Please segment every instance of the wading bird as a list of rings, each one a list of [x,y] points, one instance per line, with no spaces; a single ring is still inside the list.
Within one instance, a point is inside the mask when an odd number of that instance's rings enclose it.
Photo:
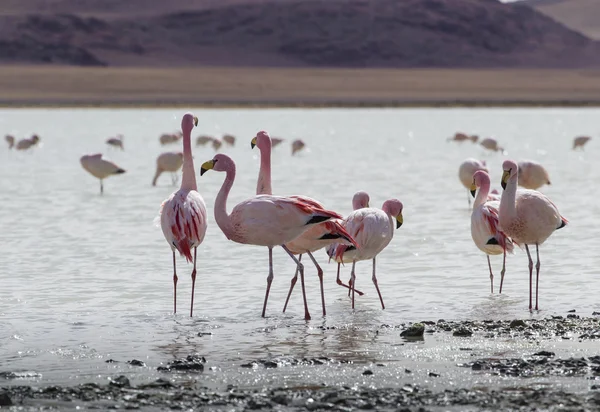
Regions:
[[[100,180],[100,193],[103,194],[103,180],[111,175],[122,174],[126,171],[112,162],[103,158],[101,153],[96,153],[98,154],[85,155],[80,158],[80,162],[83,168],[89,173]]]

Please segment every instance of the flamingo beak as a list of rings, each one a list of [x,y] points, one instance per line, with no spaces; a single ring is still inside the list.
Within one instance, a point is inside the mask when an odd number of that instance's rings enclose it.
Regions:
[[[205,162],[201,165],[200,173],[201,177],[205,172],[214,168],[214,160],[210,160]]]
[[[474,180],[470,188],[471,189],[469,189],[472,196],[473,197],[475,197],[476,193],[476,189],[477,189],[475,182]]]
[[[196,127],[198,124],[198,119],[195,115],[193,118],[194,124]]]
[[[256,146],[257,142],[257,141],[256,137],[254,137],[251,142],[251,149],[252,149]]]
[[[401,227],[403,223],[403,217],[401,212],[396,218],[397,221],[396,226],[397,229]]]
[[[504,170],[503,173],[501,181],[501,185],[503,189],[506,189],[507,182],[510,177],[511,169],[507,170]]]

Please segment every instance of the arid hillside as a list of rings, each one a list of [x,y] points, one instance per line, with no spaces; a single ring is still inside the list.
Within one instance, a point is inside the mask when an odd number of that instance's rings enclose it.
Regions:
[[[91,66],[181,67],[202,66],[411,68],[418,67],[453,68],[485,68],[494,67],[517,68],[577,68],[600,67],[600,43],[568,28],[526,5],[501,3],[493,0],[179,0],[4,0],[0,17],[0,64],[53,64]]]
[[[600,0],[527,0],[525,4],[530,5],[541,12],[570,28],[580,32],[593,39],[600,40]]]

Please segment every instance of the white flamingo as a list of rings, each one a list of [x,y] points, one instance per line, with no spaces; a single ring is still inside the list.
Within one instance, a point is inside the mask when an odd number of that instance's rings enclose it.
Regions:
[[[156,171],[152,183],[153,186],[156,186],[157,181],[160,175],[164,172],[172,172],[172,184],[176,184],[177,180],[176,172],[182,167],[184,155],[183,152],[164,152],[157,157],[156,162]]]
[[[80,158],[80,162],[83,168],[89,173],[100,180],[100,193],[103,194],[103,180],[112,175],[121,174],[125,173],[125,170],[121,168],[114,163],[106,159],[104,159],[102,153],[96,153],[98,154],[85,155]]]

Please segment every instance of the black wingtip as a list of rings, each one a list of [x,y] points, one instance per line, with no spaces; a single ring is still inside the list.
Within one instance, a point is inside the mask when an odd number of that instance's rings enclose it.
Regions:
[[[561,224],[557,229],[557,230],[565,227],[568,224],[563,220],[562,219]]]
[[[494,237],[493,237],[489,239],[486,244],[489,245],[499,245],[499,244],[498,240]]]
[[[333,239],[337,239],[342,238],[342,236],[338,234],[326,233],[328,234],[325,234],[318,239],[322,240]]]
[[[305,224],[307,225],[311,224],[315,224],[323,222],[331,219],[330,217],[326,216],[314,216]]]
[[[120,168],[116,170],[115,173],[116,174],[121,174],[127,172],[123,169]]]

